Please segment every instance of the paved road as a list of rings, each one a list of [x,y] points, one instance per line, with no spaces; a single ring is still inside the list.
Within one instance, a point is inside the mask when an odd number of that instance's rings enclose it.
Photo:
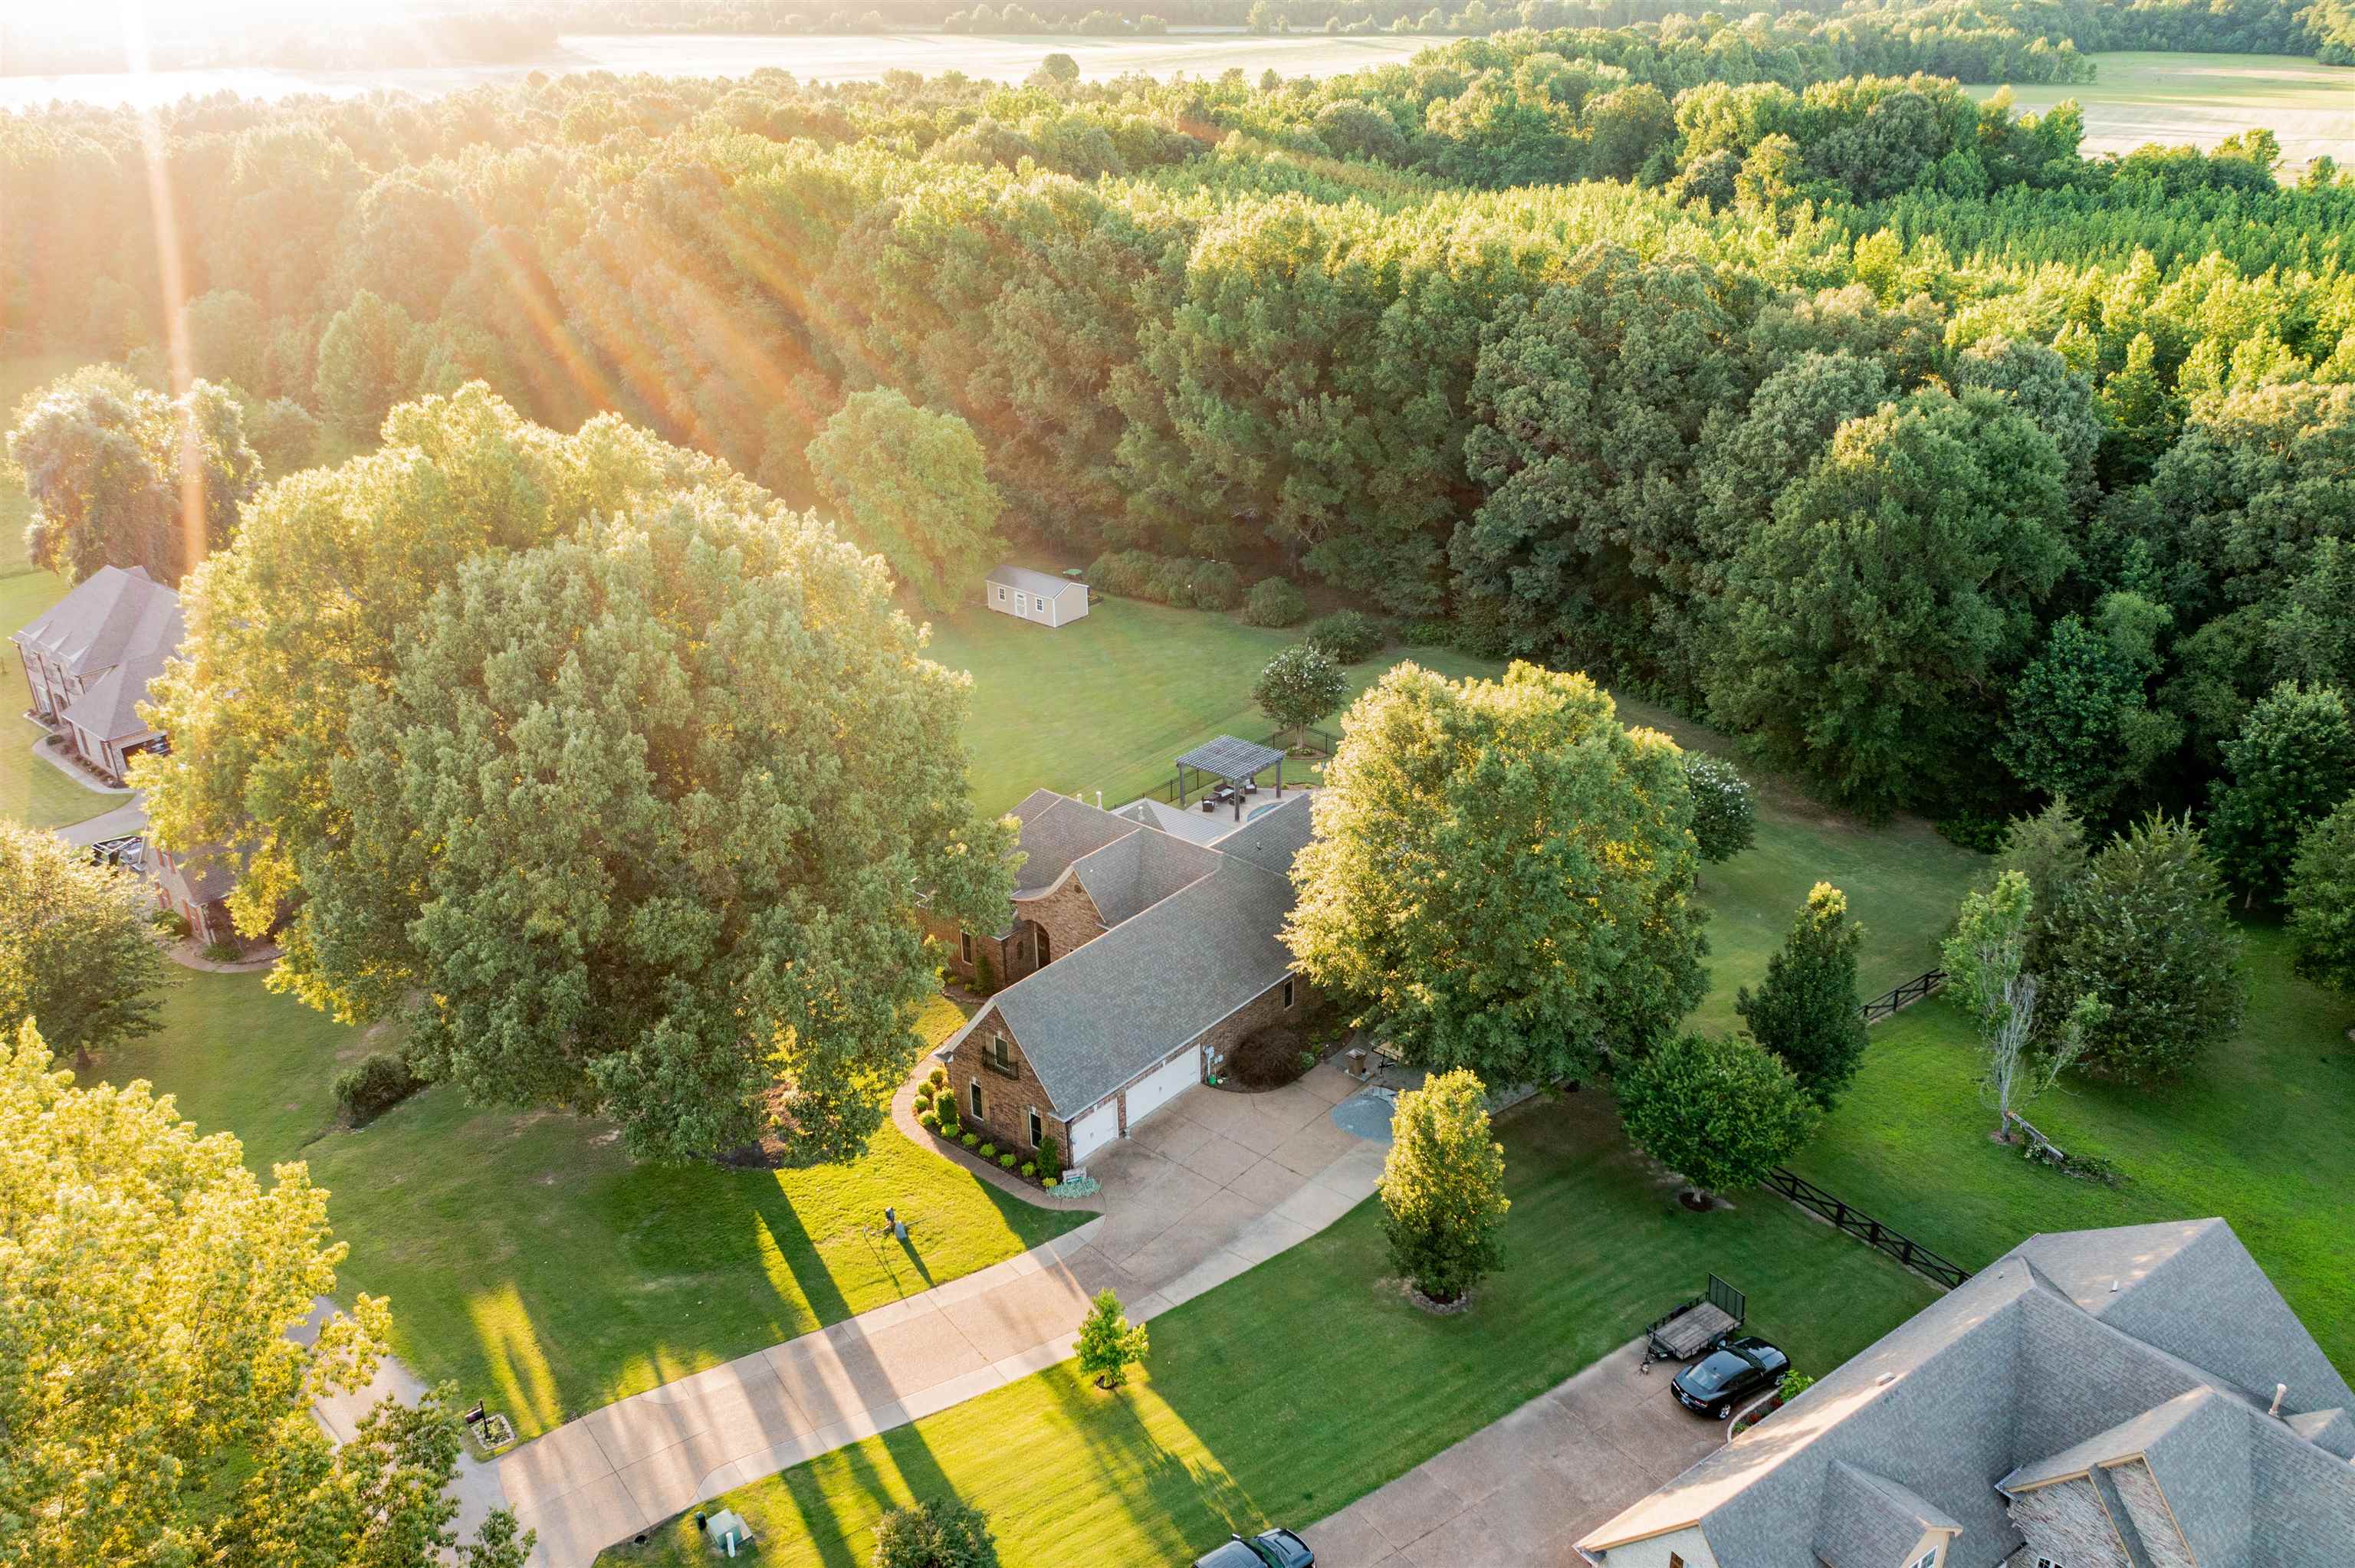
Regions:
[[[1478,1564],[1482,1568],[1571,1568],[1582,1563],[1572,1543],[1721,1446],[1724,1425],[1691,1416],[1668,1393],[1668,1367],[1640,1374],[1643,1341],[1635,1340],[1553,1389],[1303,1532],[1322,1568],[1412,1568],[1424,1564]]]

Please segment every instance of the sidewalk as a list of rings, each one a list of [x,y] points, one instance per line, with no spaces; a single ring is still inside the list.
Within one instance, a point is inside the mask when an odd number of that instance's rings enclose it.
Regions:
[[[1284,1092],[1248,1097],[1196,1089],[1139,1130],[1139,1136],[1094,1160],[1109,1213],[1051,1242],[973,1275],[597,1410],[501,1457],[496,1477],[522,1525],[538,1531],[538,1568],[587,1568],[600,1551],[720,1492],[962,1402],[1067,1359],[1092,1295],[1105,1287],[1118,1290],[1133,1319],[1145,1320],[1209,1289],[1327,1226],[1374,1191],[1388,1143],[1352,1137],[1333,1125],[1330,1107],[1357,1086],[1327,1066]],[[1234,1136],[1271,1138],[1263,1157]]]

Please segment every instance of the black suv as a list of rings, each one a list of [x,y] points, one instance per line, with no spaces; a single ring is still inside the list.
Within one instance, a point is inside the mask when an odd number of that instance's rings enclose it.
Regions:
[[[1287,1529],[1273,1529],[1248,1539],[1235,1534],[1229,1542],[1197,1560],[1193,1568],[1314,1568],[1315,1555],[1299,1536]]]
[[[1713,1352],[1678,1372],[1670,1384],[1677,1400],[1688,1409],[1717,1420],[1728,1419],[1739,1403],[1774,1385],[1790,1365],[1787,1356],[1772,1343],[1754,1336],[1724,1340]]]

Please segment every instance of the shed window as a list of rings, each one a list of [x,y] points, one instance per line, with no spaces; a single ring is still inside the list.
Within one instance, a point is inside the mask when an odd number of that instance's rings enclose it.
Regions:
[[[996,597],[998,602],[1003,603],[1007,600],[1008,591],[1005,587],[1000,586],[996,588]]]
[[[982,1086],[975,1080],[969,1083],[969,1099],[972,1118],[977,1121],[984,1119],[983,1092]]]

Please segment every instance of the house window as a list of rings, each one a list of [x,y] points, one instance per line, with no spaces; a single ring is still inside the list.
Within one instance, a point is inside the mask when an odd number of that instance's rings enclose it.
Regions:
[[[1018,1078],[1019,1071],[1013,1060],[1009,1043],[1004,1036],[991,1035],[984,1062],[992,1071],[1008,1078]]]
[[[969,1085],[970,1115],[973,1120],[979,1121],[984,1120],[983,1089],[978,1080],[974,1080]]]
[[[1043,1146],[1043,1120],[1035,1107],[1028,1112],[1028,1120],[1030,1146],[1034,1150]]]
[[[1295,980],[1288,977],[1282,984],[1282,1007],[1287,1011],[1295,1006]]]
[[[962,961],[970,967],[975,961],[975,946],[973,938],[969,931],[960,930]]]
[[[1939,1549],[1934,1546],[1929,1552],[1914,1562],[1909,1564],[1907,1568],[1936,1568],[1936,1562]]]

